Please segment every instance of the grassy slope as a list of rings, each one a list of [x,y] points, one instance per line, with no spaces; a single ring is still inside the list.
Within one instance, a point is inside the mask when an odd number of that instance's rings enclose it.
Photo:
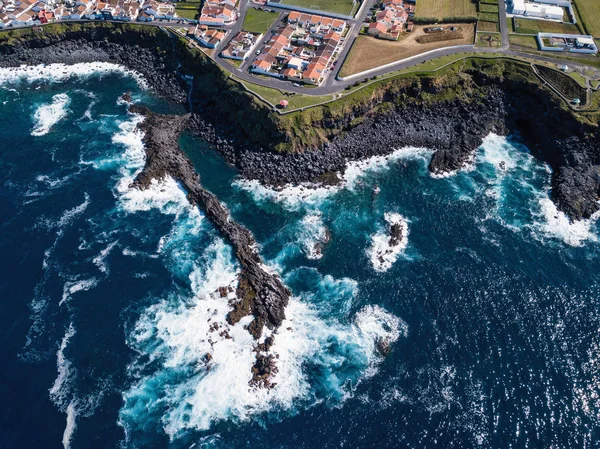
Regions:
[[[91,24],[59,25],[44,27],[43,33],[26,30],[15,30],[8,32],[0,32],[0,54],[12,45],[20,45],[27,39],[43,40],[49,43],[58,39],[81,36],[77,32],[93,33],[97,38],[131,42],[164,51],[174,48],[184,71],[195,75],[195,96],[205,106],[211,106],[216,113],[223,114],[257,143],[282,151],[318,146],[326,140],[359,123],[368,115],[383,112],[402,102],[408,101],[426,103],[455,99],[466,101],[476,101],[485,94],[471,83],[465,80],[477,73],[492,79],[520,80],[533,86],[540,86],[528,64],[503,59],[475,57],[454,62],[450,57],[444,60],[448,66],[436,72],[424,71],[437,69],[432,61],[419,67],[421,72],[393,74],[352,91],[340,99],[318,106],[280,116],[274,113],[260,101],[250,94],[237,82],[229,78],[229,73],[223,71],[200,51],[189,47],[184,39],[176,39],[174,47],[167,36],[155,27],[121,24],[95,23]],[[592,112],[581,115],[596,122],[600,114]],[[303,98],[299,98],[298,106],[302,106]]]

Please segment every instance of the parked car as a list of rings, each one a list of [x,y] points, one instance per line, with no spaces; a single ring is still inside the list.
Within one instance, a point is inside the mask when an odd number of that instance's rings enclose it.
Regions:
[[[301,84],[297,83],[293,83],[293,86],[298,87],[303,87]]]
[[[255,53],[256,55],[260,55],[261,51],[260,50],[256,50]]]

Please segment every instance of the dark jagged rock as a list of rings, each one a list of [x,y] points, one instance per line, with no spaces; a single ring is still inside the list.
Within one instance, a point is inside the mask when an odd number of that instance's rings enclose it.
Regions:
[[[403,227],[401,223],[395,223],[391,225],[390,230],[390,236],[389,245],[392,247],[399,245],[401,243],[404,236],[403,233]]]
[[[251,233],[246,228],[232,220],[226,207],[211,193],[201,186],[200,178],[189,159],[180,149],[177,142],[180,134],[189,120],[189,116],[163,115],[152,113],[148,108],[134,105],[130,107],[130,111],[145,116],[145,120],[138,126],[144,131],[145,150],[147,157],[145,166],[132,183],[132,187],[147,189],[154,179],[162,179],[169,175],[182,184],[188,193],[188,200],[202,208],[207,217],[233,246],[241,267],[242,288],[241,307],[234,306],[235,318],[230,317],[230,322],[235,322],[251,312],[255,317],[249,329],[256,338],[260,336],[264,325],[270,328],[278,328],[285,318],[284,310],[289,300],[290,292],[278,276],[267,272],[257,251],[257,243]]]
[[[271,354],[265,355],[261,354],[257,354],[256,361],[252,368],[252,377],[249,383],[250,386],[266,388],[273,388],[275,384],[270,384],[270,378],[276,374],[278,370],[276,364],[275,357]]]
[[[441,85],[436,78],[422,77],[402,86],[391,83],[364,102],[350,105],[342,115],[325,114],[319,122],[311,122],[307,126],[316,128],[318,135],[328,135],[328,142],[293,152],[280,153],[262,148],[274,141],[292,143],[296,150],[300,149],[293,136],[282,131],[267,109],[255,107],[249,96],[226,82],[217,66],[205,58],[187,53],[166,33],[153,28],[108,24],[62,26],[65,31],[34,33],[5,41],[0,46],[0,67],[17,67],[23,64],[73,63],[103,61],[116,63],[141,73],[153,91],[172,102],[187,103],[187,84],[180,77],[178,68],[182,63],[195,77],[193,131],[213,144],[215,148],[246,177],[274,186],[305,181],[329,183],[337,182],[336,172],[343,171],[348,161],[385,154],[404,146],[428,147],[435,151],[428,167],[434,174],[458,170],[472,158],[483,137],[491,131],[501,134],[518,133],[537,156],[552,167],[552,200],[572,219],[587,218],[599,210],[600,131],[563,108],[551,92],[540,84],[522,77],[490,77],[484,70],[472,69],[457,81],[457,85]],[[451,101],[422,102],[423,93],[436,95],[456,87],[471,92]]]
[[[376,347],[378,351],[381,355],[385,357],[386,356],[391,352],[391,347],[390,340],[386,338],[378,338],[376,342]]]

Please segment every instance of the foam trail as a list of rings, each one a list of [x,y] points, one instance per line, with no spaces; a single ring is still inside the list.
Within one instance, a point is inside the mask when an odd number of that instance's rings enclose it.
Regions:
[[[101,251],[97,256],[93,258],[93,262],[98,268],[102,273],[109,274],[108,266],[105,262],[106,257],[109,255],[112,250],[118,243],[118,241],[114,241]]]
[[[42,136],[47,134],[54,125],[67,116],[67,108],[70,103],[70,98],[65,94],[58,94],[53,96],[53,100],[52,103],[40,106],[36,111],[34,115],[34,127],[31,132],[31,136]]]
[[[66,397],[68,393],[65,388],[75,375],[73,370],[71,361],[66,358],[64,352],[66,349],[70,340],[76,333],[76,331],[72,322],[62,339],[61,344],[57,352],[57,377],[53,385],[49,390],[50,396],[54,403],[61,408],[63,408],[66,401]]]
[[[24,65],[17,68],[0,68],[0,84],[24,82],[31,83],[41,81],[60,83],[75,78],[88,78],[94,76],[98,77],[111,73],[119,73],[133,78],[141,88],[147,88],[147,83],[139,73],[116,64],[104,62],[93,62],[91,63],[80,63],[69,65],[59,63],[55,64],[30,66]]]
[[[93,288],[97,285],[98,280],[95,277],[90,279],[81,280],[66,282],[63,288],[63,294],[61,299],[58,306],[60,306],[68,302],[73,294],[82,291],[87,291]]]
[[[402,239],[397,245],[391,246],[390,241],[391,237],[389,229],[384,231],[380,231],[372,235],[371,240],[371,246],[367,249],[367,253],[374,269],[379,272],[384,272],[390,269],[399,256],[406,248],[408,244],[408,225],[406,220],[402,215],[395,213],[385,213],[385,221],[390,229],[394,225],[400,225],[402,234]]]
[[[71,401],[68,406],[66,412],[66,423],[65,428],[63,433],[62,442],[64,449],[70,449],[71,445],[71,441],[74,433],[76,429],[76,420],[77,416],[76,405],[74,401]]]

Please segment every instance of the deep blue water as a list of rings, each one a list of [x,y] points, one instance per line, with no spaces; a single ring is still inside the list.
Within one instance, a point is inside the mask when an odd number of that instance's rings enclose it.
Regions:
[[[5,71],[0,91],[0,170],[2,177],[0,200],[1,399],[0,444],[1,448],[241,448],[600,448],[600,343],[598,226],[593,222],[570,224],[548,199],[550,171],[515,140],[489,136],[470,168],[446,178],[434,179],[427,172],[428,149],[402,149],[387,157],[350,165],[342,188],[274,192],[240,180],[206,143],[185,135],[180,139],[206,184],[256,236],[267,265],[280,272],[295,294],[275,343],[279,369],[274,390],[252,390],[247,385],[253,360],[252,341],[242,323],[230,329],[230,340],[209,329],[215,322],[223,326],[229,304],[213,293],[220,286],[235,285],[237,265],[231,250],[200,211],[190,208],[180,187],[170,179],[143,193],[127,187],[144,162],[141,136],[134,131],[136,120],[117,99],[129,89],[136,100],[165,112],[177,110],[153,98],[129,75],[119,72],[95,72],[68,77],[62,68],[36,80],[13,80]],[[407,223],[407,244],[382,265],[373,252],[385,248],[386,218]],[[332,235],[320,259],[311,249],[327,228]],[[391,354],[381,358],[374,345],[377,337],[391,340]]]

